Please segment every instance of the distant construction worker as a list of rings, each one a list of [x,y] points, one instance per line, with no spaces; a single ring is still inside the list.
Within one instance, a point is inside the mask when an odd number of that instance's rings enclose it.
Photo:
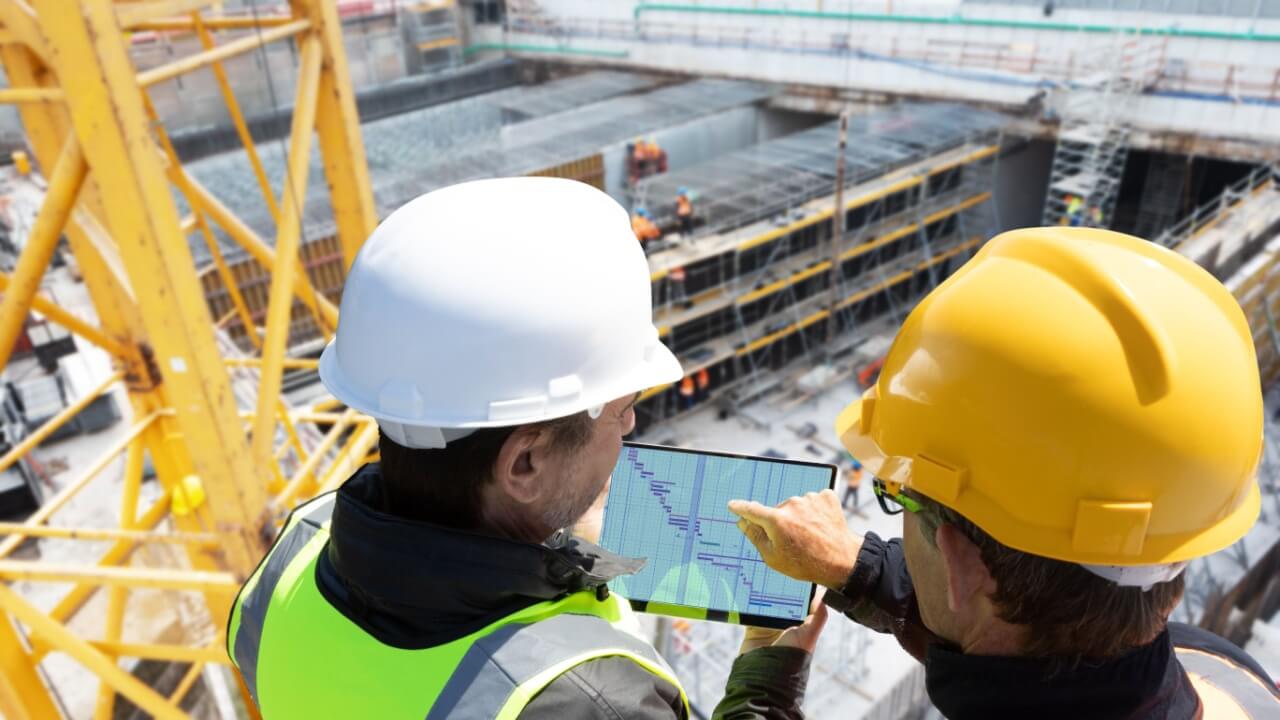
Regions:
[[[656,141],[650,140],[646,145],[646,152],[648,156],[649,166],[649,174],[657,174],[667,172],[667,159],[666,152],[659,145]]]
[[[696,401],[700,403],[708,399],[710,387],[710,378],[708,370],[705,367],[698,370],[695,377],[696,381]]]
[[[733,500],[740,526],[772,568],[828,586],[825,602],[872,629],[890,633],[924,665],[928,698],[946,718],[1124,718],[1136,720],[1280,718],[1280,692],[1262,667],[1238,647],[1207,631],[1167,620],[1183,594],[1186,563],[1232,545],[1250,529],[1259,514],[1260,494],[1255,475],[1262,447],[1262,402],[1254,344],[1246,318],[1228,290],[1192,261],[1154,244],[1107,230],[1027,228],[1001,234],[914,308],[900,330],[878,382],[836,419],[837,436],[874,477],[873,489],[886,513],[905,513],[901,540],[851,533],[833,492],[790,499],[775,508]]]
[[[858,496],[860,487],[863,479],[863,469],[861,463],[854,459],[847,467],[845,471],[846,486],[844,492],[841,502],[842,509],[857,511],[859,506],[859,500]],[[850,508],[850,500],[852,500],[852,508]]]
[[[681,365],[659,340],[651,321],[649,270],[618,203],[589,185],[563,179],[527,177],[469,182],[426,194],[389,215],[359,252],[345,284],[337,334],[320,359],[320,378],[339,400],[379,422],[381,463],[365,464],[340,489],[299,506],[234,603],[226,647],[265,718],[519,718],[523,720],[673,720],[691,717],[685,692],[663,658],[641,636],[628,606],[606,584],[645,562],[612,554],[573,533],[599,521],[587,515],[605,491],[623,439],[635,426],[633,406],[641,390],[680,379]],[[804,625],[782,632],[749,630],[715,717],[798,717],[810,656],[826,612],[820,607]]]
[[[687,236],[692,233],[694,220],[693,215],[693,206],[687,188],[683,187],[679,187],[677,191],[675,204],[677,217],[682,235]]]
[[[627,179],[633,185],[646,175],[645,166],[649,159],[649,143],[645,141],[643,137],[637,137],[628,148],[631,154],[627,156]]]
[[[1083,199],[1077,195],[1071,194],[1066,197],[1066,216],[1067,224],[1073,227],[1080,226],[1083,221],[1083,208],[1084,206]]]
[[[681,410],[687,410],[692,408],[696,401],[696,387],[694,377],[690,375],[684,377],[681,381],[678,390],[680,398]]]
[[[644,245],[651,241],[661,238],[661,231],[657,225],[652,221],[651,217],[646,208],[639,206],[631,217],[631,225],[633,233],[639,242]]]
[[[687,300],[685,288],[686,276],[686,272],[683,266],[676,266],[669,269],[668,276],[670,291],[669,302],[673,305],[684,304]]]

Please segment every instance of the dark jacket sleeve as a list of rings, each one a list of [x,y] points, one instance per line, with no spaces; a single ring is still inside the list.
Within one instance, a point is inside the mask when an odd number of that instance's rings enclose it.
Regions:
[[[687,720],[678,688],[625,657],[605,657],[585,662],[563,673],[532,699],[519,716],[522,720]]]
[[[526,720],[688,720],[677,688],[627,658],[607,657],[582,663],[561,675],[530,701],[519,717]],[[809,654],[796,648],[761,648],[739,657],[734,664],[727,682],[725,696],[716,708],[713,717],[717,720],[802,720],[801,707],[809,670]]]
[[[740,656],[735,660],[726,684],[725,696],[714,710],[713,720],[802,720],[804,715],[801,709],[810,668],[810,654],[798,648],[784,647],[759,648]]]
[[[906,651],[922,662],[928,644],[937,640],[921,621],[912,580],[908,572],[900,537],[886,541],[874,533],[867,533],[850,577],[841,588],[829,588],[823,599],[826,604],[862,625],[881,633],[892,633]]]

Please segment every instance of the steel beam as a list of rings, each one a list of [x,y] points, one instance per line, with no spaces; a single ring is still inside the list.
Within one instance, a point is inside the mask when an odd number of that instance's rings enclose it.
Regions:
[[[0,612],[0,716],[12,720],[45,720],[49,718],[58,718],[61,714],[56,707],[37,670],[37,664],[26,650],[25,645],[20,639],[17,630],[8,617]]]
[[[42,636],[88,668],[143,710],[161,720],[184,720],[184,713],[142,682],[117,666],[114,661],[74,634],[67,628],[28,603],[7,585],[0,583],[0,607],[31,628],[33,632]],[[44,717],[58,717],[55,713]]]
[[[271,463],[276,424],[276,409],[282,382],[283,363],[292,315],[294,276],[301,272],[299,258],[302,213],[305,205],[312,136],[315,122],[323,50],[317,37],[310,35],[302,37],[299,64],[299,72],[280,214],[277,225],[276,256],[269,293],[257,403],[257,416],[254,423],[251,449],[255,466],[265,468]]]
[[[325,173],[330,192],[330,201],[343,254],[343,271],[348,271],[359,249],[377,225],[378,219],[373,198],[354,91],[351,85],[345,47],[341,35],[341,23],[336,3],[326,2],[301,3],[295,0],[295,5],[307,13],[322,42],[324,60],[319,90],[316,128],[321,146]]]
[[[38,293],[41,281],[56,249],[58,242],[87,174],[87,166],[76,139],[72,138],[66,142],[51,176],[43,203],[0,303],[0,367],[6,365],[15,342],[25,324],[32,300]]]
[[[126,44],[116,24],[111,3],[101,0],[80,0],[80,13],[43,3],[38,14],[54,52],[52,56],[88,164],[100,181],[106,220],[114,237],[123,239],[118,248],[155,356],[166,395],[183,399],[173,405],[193,470],[203,483],[214,512],[226,534],[222,548],[231,571],[248,576],[263,550],[258,530],[266,493],[260,484],[245,480],[269,475],[267,467],[254,467],[239,426],[229,379],[214,342],[212,324],[185,237],[180,232],[178,215],[154,141]]]
[[[138,73],[137,81],[140,86],[145,87],[176,78],[210,64],[246,53],[267,44],[303,33],[311,26],[309,20],[296,20],[286,24],[243,37],[210,50],[183,58],[174,62]]]

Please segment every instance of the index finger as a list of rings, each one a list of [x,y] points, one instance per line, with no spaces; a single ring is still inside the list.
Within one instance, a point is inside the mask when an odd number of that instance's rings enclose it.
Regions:
[[[777,512],[775,508],[768,507],[755,501],[737,500],[729,500],[728,509],[735,514],[754,523],[767,526],[773,525]]]

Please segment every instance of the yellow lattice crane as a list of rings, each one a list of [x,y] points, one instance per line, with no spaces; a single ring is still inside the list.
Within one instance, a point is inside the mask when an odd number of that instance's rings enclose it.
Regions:
[[[313,137],[317,139],[346,268],[377,221],[335,1],[295,0],[267,14],[224,15],[212,0],[0,0],[0,55],[10,86],[0,90],[0,102],[17,104],[33,156],[48,179],[48,193],[12,275],[0,276],[0,367],[7,361],[29,311],[36,311],[111,354],[116,370],[93,394],[81,399],[0,458],[0,469],[11,466],[97,396],[123,381],[130,399],[132,426],[105,456],[86,467],[24,523],[0,526],[0,530],[0,714],[13,720],[61,716],[40,666],[49,653],[64,653],[98,677],[100,686],[95,718],[109,718],[118,694],[157,718],[185,717],[178,704],[208,663],[228,663],[222,636],[197,644],[122,637],[122,624],[134,591],[161,589],[201,597],[208,626],[221,630],[236,588],[255,567],[283,514],[298,501],[341,482],[376,445],[377,428],[366,416],[288,407],[281,400],[282,370],[309,364],[286,356],[290,318],[296,298],[326,332],[337,324],[333,301],[317,294],[299,258],[302,209]],[[274,239],[263,238],[184,169],[149,98],[149,89],[201,68],[211,69],[277,225]],[[222,62],[272,43],[292,42],[299,58],[284,186],[271,188]],[[204,239],[257,355],[233,358],[222,356],[188,241],[194,232]],[[120,455],[125,456],[119,527],[71,527],[50,519]],[[96,309],[96,320],[80,317],[39,294],[41,279],[64,233]],[[217,246],[218,230],[272,272],[262,334]],[[109,542],[109,549],[89,564],[60,564],[14,559],[13,552],[27,538]],[[130,35],[144,30],[196,38],[190,54],[139,72],[130,56]],[[166,697],[121,668],[121,657],[191,663],[176,690]],[[256,410],[237,408],[228,367],[258,370]],[[10,585],[15,581],[71,585],[52,609],[40,608]],[[153,542],[184,548],[172,567],[143,566],[132,560],[137,549]],[[151,507],[139,507],[144,453],[152,459],[163,492]],[[323,439],[310,450],[298,441],[300,425],[321,422]],[[105,613],[71,622],[97,592],[106,594]],[[174,189],[191,210],[181,216]]]

